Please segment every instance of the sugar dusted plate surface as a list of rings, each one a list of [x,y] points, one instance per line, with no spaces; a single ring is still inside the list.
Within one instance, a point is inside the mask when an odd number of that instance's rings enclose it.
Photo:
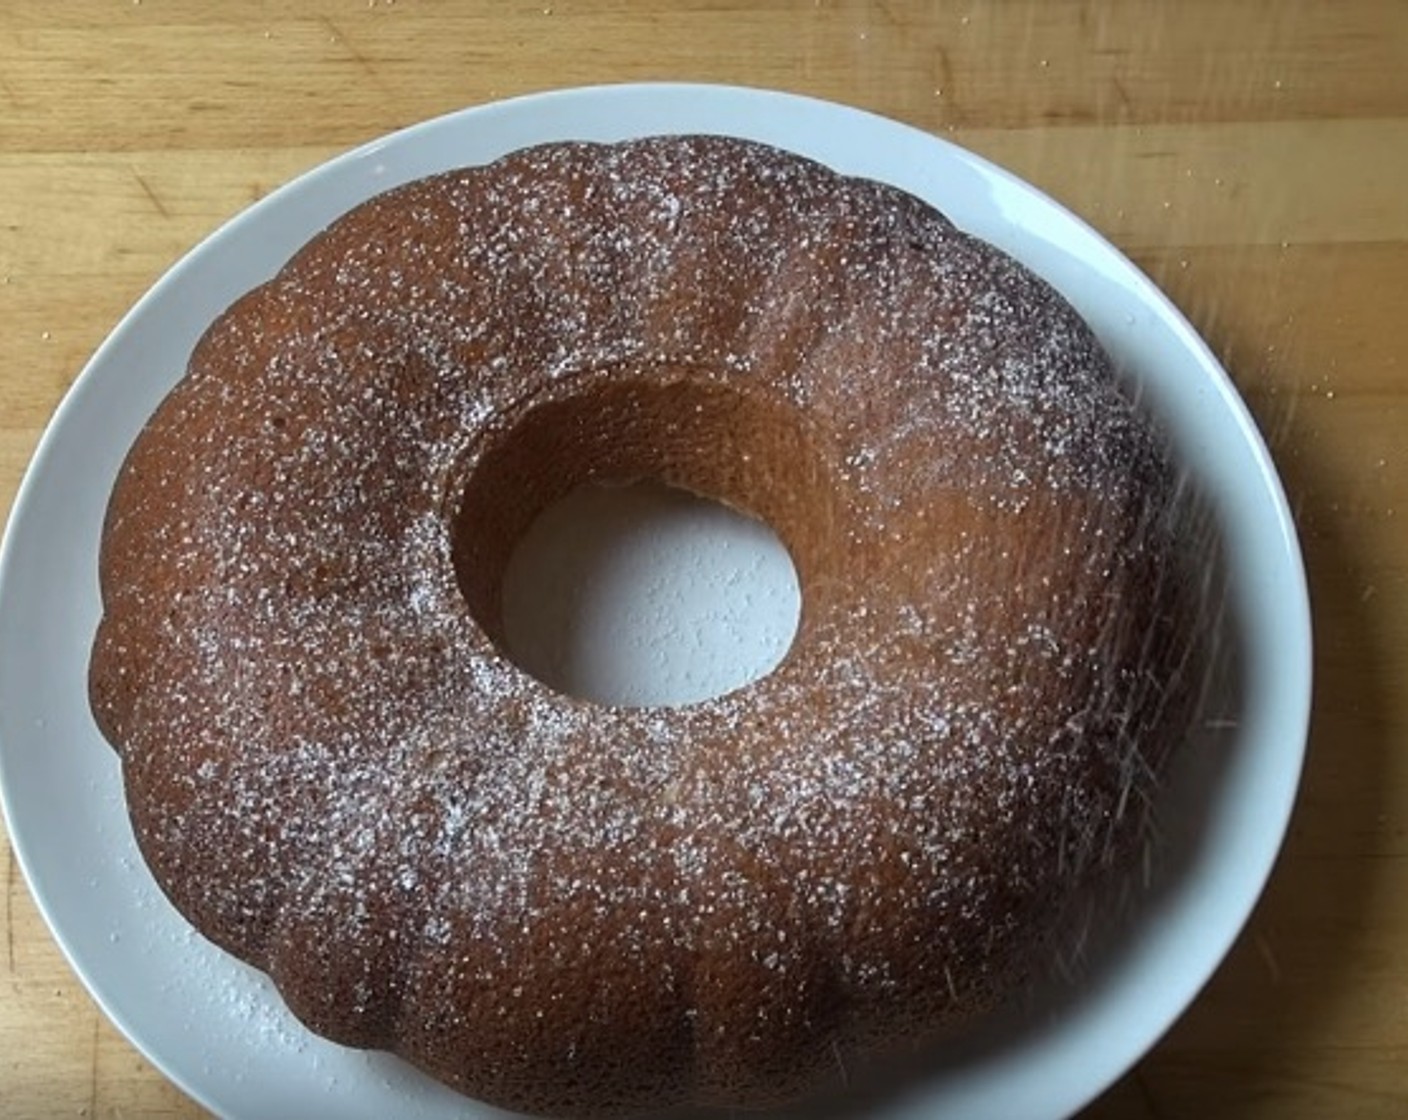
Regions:
[[[497,1114],[431,1082],[392,1057],[345,1050],[309,1035],[283,1008],[269,982],[202,941],[167,904],[145,870],[127,824],[116,759],[91,722],[86,699],[87,652],[99,613],[96,561],[103,511],[121,459],[147,417],[180,374],[196,338],[227,303],[270,276],[299,245],[343,211],[392,185],[454,166],[485,162],[517,147],[566,138],[612,140],[656,133],[712,132],[770,142],[852,173],[892,182],[932,202],[961,226],[1003,247],[1050,280],[1081,310],[1146,400],[1160,413],[1214,504],[1224,537],[1238,669],[1203,763],[1183,767],[1168,789],[1169,846],[1149,886],[1076,987],[1037,993],[922,1071],[824,1107],[832,1117],[1059,1117],[1077,1111],[1139,1059],[1193,999],[1236,937],[1264,884],[1282,839],[1298,783],[1309,710],[1311,640],[1307,592],[1293,523],[1267,451],[1226,374],[1186,321],[1139,271],[1089,227],[1032,187],[950,143],[853,109],[777,93],[708,86],[644,85],[561,91],[471,109],[419,125],[344,155],[270,195],[190,252],[135,306],[94,356],[53,418],[16,501],[0,559],[0,784],[12,842],[35,898],[73,966],[112,1019],[152,1061],[205,1106],[224,1116],[485,1117]]]

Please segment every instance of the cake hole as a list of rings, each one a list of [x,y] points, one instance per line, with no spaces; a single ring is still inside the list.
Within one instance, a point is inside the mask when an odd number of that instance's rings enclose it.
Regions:
[[[767,524],[705,498],[654,481],[615,486],[591,483],[577,487],[539,514],[518,543],[507,562],[502,585],[503,631],[508,653],[519,666],[560,692],[608,705],[637,707],[688,705],[727,693],[769,674],[784,658],[797,631],[802,603],[798,576],[787,548]]]
[[[682,706],[733,690],[767,673],[786,655],[795,636],[831,617],[848,578],[844,565],[849,552],[839,530],[837,480],[799,410],[759,386],[729,384],[707,371],[661,365],[638,371],[605,369],[554,384],[506,416],[467,449],[450,526],[452,563],[466,606],[484,637],[509,659],[561,692],[619,706]]]

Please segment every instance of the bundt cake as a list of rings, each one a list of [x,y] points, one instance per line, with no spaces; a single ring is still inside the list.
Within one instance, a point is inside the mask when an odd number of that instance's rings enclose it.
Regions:
[[[561,1116],[627,1114],[683,1103],[762,1107],[814,1089],[871,1054],[963,1027],[1041,969],[1063,908],[1137,842],[1166,758],[1188,731],[1197,654],[1195,589],[1180,529],[1183,487],[1164,441],[1127,394],[1088,326],[1048,284],[910,195],[750,141],[697,136],[541,146],[392,189],[342,216],[212,325],[125,461],[108,509],[100,560],[104,612],[90,662],[91,709],[120,761],[139,848],[169,899],[208,939],[270,974],[290,1008],[314,1031],[353,1046],[390,1049],[458,1090],[501,1106]],[[724,695],[682,707],[607,707],[555,692],[516,666],[504,640],[500,585],[511,550],[537,514],[576,485],[650,478],[736,506],[773,526],[794,557],[803,615],[789,654],[772,674]]]

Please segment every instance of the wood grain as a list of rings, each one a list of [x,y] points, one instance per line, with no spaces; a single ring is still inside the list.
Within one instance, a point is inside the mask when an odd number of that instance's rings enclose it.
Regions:
[[[0,507],[4,517],[44,424],[83,363],[125,310],[180,255],[242,207],[335,152],[430,115],[526,91],[593,82],[676,79],[772,86],[839,100],[899,118],[986,154],[1055,195],[1125,249],[1184,309],[1228,366],[1272,445],[1300,521],[1317,616],[1317,703],[1302,796],[1282,860],[1247,930],[1202,996],[1160,1046],[1087,1112],[1090,1119],[1400,1117],[1408,1112],[1408,700],[1408,483],[1402,436],[1408,411],[1408,6],[1397,0],[1215,2],[795,3],[538,2],[505,4],[319,0],[298,5],[192,0],[13,0],[0,8]],[[0,996],[0,1115],[194,1118],[204,1113],[137,1055],[97,1009],[65,964],[9,856],[5,892],[4,996]]]

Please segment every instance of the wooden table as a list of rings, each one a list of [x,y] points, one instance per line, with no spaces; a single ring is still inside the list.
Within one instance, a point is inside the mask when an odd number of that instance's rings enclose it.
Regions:
[[[440,112],[546,87],[626,80],[691,79],[777,87],[854,103],[953,139],[1004,164],[1086,216],[1168,290],[1226,363],[1269,438],[1300,520],[1318,621],[1317,699],[1303,795],[1281,863],[1247,930],[1204,994],[1162,1043],[1088,1113],[1093,1118],[1408,1116],[1408,712],[1400,674],[1408,674],[1408,467],[1401,436],[1408,419],[1408,6],[1400,1],[1226,3],[741,3],[417,3],[412,0],[323,0],[295,5],[194,0],[8,0],[0,15],[0,516],[59,397],[115,321],[167,266],[215,226],[292,175],[360,141]],[[110,1027],[63,962],[10,856],[5,895],[5,986],[0,998],[0,1113],[8,1117],[202,1116]]]

